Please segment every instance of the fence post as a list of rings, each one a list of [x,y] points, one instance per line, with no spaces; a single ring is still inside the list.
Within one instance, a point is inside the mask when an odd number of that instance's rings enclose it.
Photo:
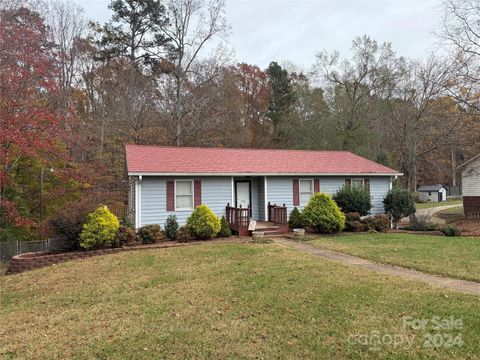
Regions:
[[[20,244],[19,240],[16,240],[16,255],[20,254]]]

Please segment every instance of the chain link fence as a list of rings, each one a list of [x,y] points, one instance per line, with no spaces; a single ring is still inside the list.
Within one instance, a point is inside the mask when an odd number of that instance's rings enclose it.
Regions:
[[[65,248],[65,240],[60,238],[50,238],[52,239],[29,241],[10,240],[8,241],[0,241],[0,261],[6,262],[10,260],[14,256],[20,254],[29,252],[46,251],[57,251],[61,250]]]

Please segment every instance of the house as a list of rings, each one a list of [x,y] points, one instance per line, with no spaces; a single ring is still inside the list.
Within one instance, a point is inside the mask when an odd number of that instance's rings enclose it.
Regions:
[[[376,215],[384,212],[382,201],[392,185],[392,180],[401,174],[397,171],[348,152],[338,151],[314,151],[290,150],[209,148],[173,147],[126,145],[126,159],[129,182],[129,211],[137,228],[149,224],[159,224],[163,226],[169,214],[175,214],[180,225],[184,224],[196,206],[204,204],[210,207],[219,217],[225,216],[234,232],[244,235],[248,234],[249,220],[256,220],[256,230],[265,222],[270,222],[265,226],[274,227],[280,232],[286,232],[288,217],[294,206],[303,209],[315,191],[333,194],[344,185],[365,186],[371,193],[373,207],[371,212]]]
[[[422,202],[439,202],[446,201],[447,199],[447,189],[438,183],[437,185],[430,185],[422,186],[417,189],[417,191],[419,194],[419,200]]]
[[[480,217],[480,154],[479,154],[458,167],[461,169],[462,190],[464,213],[466,218],[476,218]]]

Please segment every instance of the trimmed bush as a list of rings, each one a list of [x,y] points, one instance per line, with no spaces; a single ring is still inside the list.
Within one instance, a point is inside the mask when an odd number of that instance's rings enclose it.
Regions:
[[[352,232],[361,232],[365,231],[365,227],[361,222],[357,220],[352,220],[354,221],[346,221],[345,226],[345,231]]]
[[[124,245],[131,244],[137,242],[138,238],[136,233],[134,229],[130,227],[126,226],[120,226],[117,232],[115,240],[112,242],[112,246],[115,247],[123,247]]]
[[[190,217],[187,220],[187,227],[191,235],[198,239],[211,239],[215,237],[219,232],[221,228],[220,220],[208,206],[204,205],[199,205],[192,213]]]
[[[450,237],[460,236],[461,235],[461,231],[457,226],[453,225],[448,225],[444,227],[441,230],[444,235]]]
[[[151,225],[146,225],[140,228],[138,232],[138,234],[143,244],[150,244],[163,240],[164,236],[161,230],[161,229],[160,225],[156,224],[149,224]]]
[[[357,212],[349,212],[351,213],[346,213],[345,216],[347,222],[350,221],[360,221],[361,219],[361,217],[359,213]]]
[[[368,215],[372,207],[370,193],[366,188],[358,186],[344,186],[340,188],[334,196],[334,200],[344,213],[348,213],[357,212],[362,216]]]
[[[390,222],[388,216],[384,215],[377,215],[373,216],[367,217],[361,220],[361,222],[364,226],[366,231],[373,231],[382,232],[386,230],[390,227]]]
[[[219,234],[218,232],[218,237],[231,237],[232,235],[231,229],[229,224],[224,216],[222,216],[221,221],[221,228]]]
[[[165,235],[168,240],[176,240],[177,234],[179,227],[176,216],[176,215],[171,214],[173,215],[169,215],[166,221],[164,231]]]
[[[288,222],[288,225],[290,229],[302,228],[303,226],[303,221],[301,212],[299,211],[297,207],[293,207],[295,208],[291,211]]]
[[[396,228],[398,229],[398,222],[403,218],[415,213],[415,204],[413,198],[410,193],[406,190],[400,189],[391,189],[387,194],[383,202],[386,214],[388,214],[394,223]]]
[[[193,238],[190,232],[186,226],[181,226],[183,227],[180,227],[177,233],[177,241],[180,242],[184,243],[193,240]]]
[[[115,239],[119,226],[118,218],[108,210],[107,206],[101,206],[87,216],[87,221],[83,226],[82,231],[80,234],[80,246],[87,250],[99,248],[111,243]]]
[[[345,225],[345,216],[341,211],[330,195],[323,193],[315,193],[303,211],[302,216],[304,224],[322,233],[330,233],[342,231]]]

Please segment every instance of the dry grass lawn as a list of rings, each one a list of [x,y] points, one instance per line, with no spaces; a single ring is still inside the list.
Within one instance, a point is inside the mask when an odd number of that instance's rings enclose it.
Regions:
[[[57,359],[74,358],[78,359],[227,358],[392,358],[479,358],[480,299],[429,287],[424,285],[341,265],[271,244],[205,244],[199,246],[130,252],[70,262],[17,275],[0,277],[0,358]],[[404,329],[402,319],[406,316],[421,319],[454,317],[463,321],[461,329],[440,331],[441,336],[460,335],[464,343],[460,346],[431,348],[425,347],[426,337],[434,331],[429,327],[425,330]],[[375,346],[358,340],[369,338],[378,331],[382,335],[409,336],[413,341],[411,348],[406,343]]]

